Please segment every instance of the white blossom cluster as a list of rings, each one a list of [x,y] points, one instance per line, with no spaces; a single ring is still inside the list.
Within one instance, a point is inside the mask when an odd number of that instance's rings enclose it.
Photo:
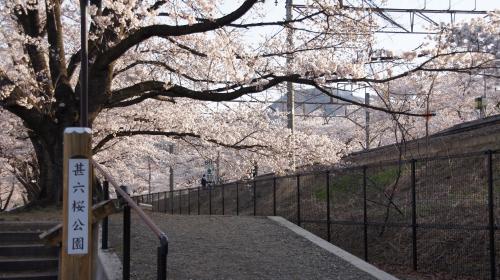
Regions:
[[[263,108],[243,106],[221,110],[213,103],[193,101],[199,97],[221,97],[251,87],[257,91],[264,90],[276,77],[289,76],[311,81],[320,86],[332,87],[340,80],[369,79],[378,96],[373,105],[405,113],[437,112],[427,123],[418,118],[373,112],[373,142],[378,145],[399,141],[401,137],[418,137],[426,130],[433,131],[475,117],[470,101],[478,95],[482,74],[491,78],[499,75],[495,60],[500,57],[500,12],[495,10],[485,18],[448,26],[440,26],[439,35],[432,38],[418,50],[406,52],[373,49],[376,24],[369,12],[341,9],[335,0],[306,1],[305,8],[294,11],[294,22],[272,24],[264,4],[260,2],[230,25],[206,32],[169,36],[156,35],[127,48],[125,53],[108,65],[110,83],[100,93],[103,101],[112,100],[117,91],[146,81],[162,83],[161,94],[133,106],[120,109],[105,109],[109,104],[99,104],[94,125],[95,145],[106,135],[138,130],[189,133],[198,137],[133,136],[116,138],[107,143],[96,156],[122,180],[144,187],[146,166],[153,165],[160,182],[165,178],[164,166],[174,165],[182,175],[179,186],[196,183],[203,169],[203,160],[219,155],[223,164],[222,176],[227,180],[242,178],[256,162],[262,172],[287,172],[293,154],[296,158],[296,166],[336,163],[342,155],[363,146],[362,114],[354,114],[351,121],[331,121],[332,132],[325,130],[321,121],[307,121],[293,135],[285,128],[283,115],[264,113]],[[49,11],[56,6],[54,1],[3,0],[0,7],[0,106],[20,106],[25,109],[32,109],[56,125],[55,110],[67,104],[57,103],[55,91],[64,75],[55,75],[48,65],[61,57],[50,45],[45,27]],[[107,52],[146,28],[188,28],[198,24],[207,24],[231,12],[227,7],[238,6],[244,1],[202,0],[169,1],[103,0],[102,7],[90,7],[90,67],[100,62]],[[61,33],[65,70],[73,68],[68,79],[73,95],[78,90],[79,68],[68,64],[75,58],[80,47],[80,21],[79,0],[67,0],[61,4]],[[9,149],[31,153],[22,121],[10,122],[12,116],[3,109],[0,113],[0,121],[5,130],[0,134],[4,151]],[[39,36],[29,36],[23,32],[17,16],[36,11],[41,27]],[[488,114],[498,113],[498,94],[493,91],[497,83],[494,77],[486,80],[489,101]],[[37,51],[47,70],[34,71],[28,48]],[[196,93],[191,100],[168,97],[173,87]],[[380,79],[389,79],[401,73],[412,73],[403,79],[379,84]],[[177,152],[171,156],[164,147],[170,142],[175,144]],[[236,149],[224,147],[243,145],[254,148]],[[121,101],[130,101],[139,96],[139,92]],[[3,158],[17,158],[13,153],[4,153]],[[383,63],[377,57],[391,58]],[[451,76],[452,69],[462,73]],[[438,69],[448,69],[439,74]]]

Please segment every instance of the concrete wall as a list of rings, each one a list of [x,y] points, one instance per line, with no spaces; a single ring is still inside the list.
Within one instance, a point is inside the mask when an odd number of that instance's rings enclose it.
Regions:
[[[407,159],[438,156],[444,156],[490,150],[496,150],[500,149],[500,115],[496,115],[491,117],[461,124],[455,126],[432,135],[427,138],[422,138],[406,142],[398,145],[394,144],[373,149],[366,151],[354,153],[344,158],[344,161],[353,163],[359,165],[375,164],[381,162],[398,160],[401,153],[403,159]]]

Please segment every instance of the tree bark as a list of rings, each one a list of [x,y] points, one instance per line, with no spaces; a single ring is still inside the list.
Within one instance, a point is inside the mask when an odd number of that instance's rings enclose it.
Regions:
[[[40,192],[36,200],[46,203],[52,204],[60,202],[62,191],[62,177],[63,167],[62,163],[63,143],[63,132],[64,128],[61,126],[52,126],[51,129],[41,128],[34,130],[30,133],[30,139],[33,145],[36,156],[37,164],[39,168],[39,178],[34,178],[39,186]]]

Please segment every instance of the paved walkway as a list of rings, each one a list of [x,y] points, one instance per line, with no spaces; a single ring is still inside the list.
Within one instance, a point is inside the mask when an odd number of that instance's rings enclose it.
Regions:
[[[328,251],[320,247],[276,222],[264,217],[197,216],[168,215],[157,213],[151,213],[152,218],[169,235],[170,247],[168,258],[168,279],[340,279],[344,280],[353,279],[363,280],[375,278]],[[156,279],[156,248],[159,242],[137,217],[133,214],[132,227],[131,272],[132,279]],[[110,221],[110,240],[117,253],[121,255],[121,215],[114,215]]]

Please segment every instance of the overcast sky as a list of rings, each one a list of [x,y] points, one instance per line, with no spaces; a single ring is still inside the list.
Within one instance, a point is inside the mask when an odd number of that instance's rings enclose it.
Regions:
[[[426,7],[426,9],[436,9],[473,10],[475,6],[477,10],[484,10],[491,11],[496,9],[500,9],[500,0],[387,0],[385,5],[380,7],[419,9]],[[380,34],[375,35],[379,48],[386,48],[394,50],[410,50],[421,44],[426,35],[408,34]],[[275,6],[275,0],[266,0],[264,4],[266,11],[266,20],[272,21],[275,20],[281,20],[285,18],[285,0],[277,0],[278,4]],[[396,21],[409,29],[410,23],[410,17],[408,13],[390,13],[389,15]],[[450,21],[450,14],[445,14],[441,15],[437,14],[426,14],[435,21],[449,23]],[[224,4],[223,9],[226,12],[234,9],[243,1],[229,1]],[[415,30],[422,30],[430,24],[415,16]],[[455,18],[457,22],[473,17],[482,16],[480,15],[463,15],[457,14]],[[255,36],[259,36],[259,34],[271,30],[268,28],[258,28],[253,31]],[[361,0],[344,0],[344,4],[350,4],[358,6]],[[293,4],[306,4],[308,0],[293,0]],[[386,22],[380,21],[380,25],[386,25]],[[379,0],[374,0],[378,3],[382,2]]]

